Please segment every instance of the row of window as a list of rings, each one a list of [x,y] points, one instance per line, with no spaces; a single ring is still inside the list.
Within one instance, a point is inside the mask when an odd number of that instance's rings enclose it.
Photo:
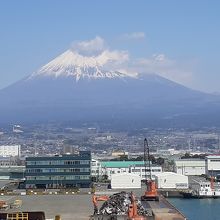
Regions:
[[[151,172],[161,172],[161,169],[151,169]],[[132,169],[132,172],[141,172],[141,169]],[[150,169],[146,169],[146,172],[150,172]],[[142,169],[142,172],[145,172],[145,169]]]
[[[51,180],[57,182],[55,181],[70,180],[89,180],[90,178],[90,176],[88,175],[69,175],[67,176],[26,176],[26,180]]]
[[[184,166],[177,166],[177,169],[191,169],[189,168],[196,169],[204,169],[204,167],[200,166],[194,166],[190,167]]]
[[[89,165],[90,164],[90,160],[53,160],[49,161],[26,161],[26,165],[76,165],[85,164]]]
[[[97,173],[99,173],[99,170],[91,170],[91,172],[92,174]]]
[[[96,162],[91,162],[92,166],[100,166],[100,163]]]
[[[29,168],[31,169],[26,169],[26,172],[29,173],[49,173],[58,172],[60,173],[65,172],[63,173],[67,172],[71,172],[73,173],[80,172],[90,172],[90,168]]]
[[[111,173],[110,174],[120,173],[124,173],[122,172],[126,173],[126,171],[122,171],[118,170],[118,171],[113,170],[109,172]],[[139,169],[132,170],[133,173],[138,172],[140,173],[140,169]],[[151,172],[162,172],[161,171],[159,168],[157,171],[154,170],[154,171]],[[148,172],[148,174],[150,170],[149,169],[145,172]],[[141,171],[144,172],[144,170]],[[129,173],[131,173],[130,170]]]

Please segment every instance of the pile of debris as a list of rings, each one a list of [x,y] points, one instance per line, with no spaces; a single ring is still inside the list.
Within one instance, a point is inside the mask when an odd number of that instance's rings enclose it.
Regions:
[[[109,200],[105,201],[99,211],[99,214],[106,215],[126,215],[128,212],[129,207],[131,203],[131,193],[121,192],[119,193],[114,194],[108,198],[110,199]],[[145,209],[139,200],[136,200],[137,208],[138,215],[147,216],[152,216],[152,211],[149,209]]]

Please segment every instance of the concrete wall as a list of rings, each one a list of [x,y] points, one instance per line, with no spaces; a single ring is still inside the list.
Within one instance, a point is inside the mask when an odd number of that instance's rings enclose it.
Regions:
[[[141,177],[137,175],[131,174],[113,174],[112,177],[111,181],[111,185],[112,189],[120,189],[137,188],[141,188]]]
[[[158,175],[157,175],[155,180],[158,187],[158,188],[165,189],[184,189],[188,188],[188,177],[183,175],[170,172],[165,172]]]

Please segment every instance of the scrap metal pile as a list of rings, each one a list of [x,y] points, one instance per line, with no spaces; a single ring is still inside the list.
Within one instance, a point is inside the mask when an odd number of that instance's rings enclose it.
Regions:
[[[120,193],[114,194],[108,198],[110,199],[106,201],[105,201],[99,211],[99,214],[108,215],[126,215],[128,212],[129,207],[131,203],[131,193],[121,192]],[[136,200],[137,206],[137,211],[138,215],[147,216],[152,216],[152,211],[149,209],[145,209],[139,200]]]

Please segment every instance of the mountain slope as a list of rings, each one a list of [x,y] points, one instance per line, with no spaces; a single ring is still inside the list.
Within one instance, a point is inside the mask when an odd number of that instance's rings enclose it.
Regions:
[[[190,89],[154,74],[129,74],[112,69],[105,69],[105,57],[84,57],[69,50],[50,62],[28,77],[0,91],[1,106],[0,111],[0,121],[5,123],[22,121],[26,122],[69,121],[83,121],[106,122],[120,124],[127,122],[146,125],[151,123],[158,125],[169,122],[169,124],[178,123],[178,120],[189,123],[201,124],[210,114],[212,117],[220,110],[219,97],[202,93]],[[204,122],[204,126],[208,123]]]

